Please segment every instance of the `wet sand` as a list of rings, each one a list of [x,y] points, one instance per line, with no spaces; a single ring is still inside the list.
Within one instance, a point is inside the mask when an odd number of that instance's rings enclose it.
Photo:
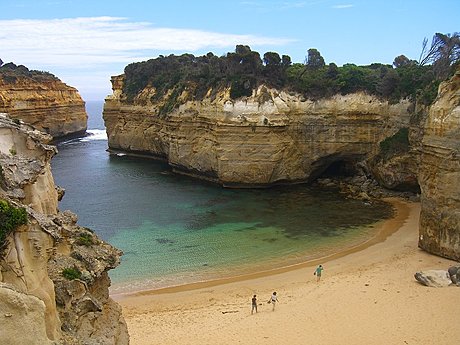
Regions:
[[[124,315],[128,325],[132,345],[161,344],[388,344],[457,344],[460,336],[456,307],[460,289],[455,287],[435,289],[422,286],[414,280],[415,271],[431,269],[446,269],[455,262],[425,253],[417,247],[420,204],[391,200],[397,211],[394,218],[382,223],[377,236],[365,243],[331,256],[276,270],[231,278],[157,290],[111,296],[122,305]],[[274,312],[267,301],[273,291],[277,291],[280,301]],[[319,263],[324,265],[323,279],[318,283],[312,272]],[[257,314],[251,315],[251,296],[257,293],[259,305]]]

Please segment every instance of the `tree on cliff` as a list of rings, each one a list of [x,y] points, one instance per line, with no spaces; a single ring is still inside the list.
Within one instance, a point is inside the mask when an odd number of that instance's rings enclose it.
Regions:
[[[323,58],[318,50],[314,48],[308,49],[307,56],[305,61],[305,65],[309,68],[313,69],[317,69],[321,68],[325,66],[325,62]]]
[[[250,47],[246,45],[237,45],[234,53],[228,53],[227,57],[229,64],[230,72],[234,74],[245,74],[256,75],[262,67],[262,61],[258,52],[252,51]]]
[[[291,57],[287,55],[282,55],[282,59],[281,63],[283,67],[288,67],[292,64]]]
[[[267,66],[272,66],[270,67],[276,66],[280,66],[281,62],[281,59],[278,53],[274,52],[267,52],[264,54],[263,61],[266,67]]]
[[[286,57],[287,56],[283,55],[284,62],[277,52],[267,52],[264,54],[263,61],[265,66],[263,72],[263,74],[267,83],[271,84],[276,87],[283,87],[285,80],[285,71]]]
[[[431,63],[433,67],[436,78],[441,80],[445,79],[451,75],[455,65],[460,64],[460,33],[457,32],[452,34],[448,34],[436,33],[432,39],[431,45],[428,49],[428,39],[426,38],[423,40],[421,53],[419,63],[422,66],[426,64]]]
[[[411,60],[404,55],[400,55],[396,57],[393,62],[393,66],[396,68],[398,68],[406,66],[414,62],[416,63],[416,61]]]
[[[325,65],[324,58],[323,58],[318,50],[314,48],[310,48],[307,52],[307,55],[305,59],[305,66],[302,71],[298,76],[299,82],[303,78],[306,72],[308,71],[311,73],[309,74],[317,72],[322,69]],[[313,84],[306,87],[308,88],[312,88]],[[313,79],[317,80],[317,77],[313,77]],[[305,85],[310,83],[303,83]]]
[[[259,53],[251,50],[250,46],[244,45],[237,45],[234,53],[227,53],[227,60],[223,63],[227,68],[227,75],[231,76],[230,81],[231,81],[230,90],[230,96],[235,99],[244,96],[250,96],[252,93],[252,89],[256,86],[258,77],[263,68],[263,64]]]

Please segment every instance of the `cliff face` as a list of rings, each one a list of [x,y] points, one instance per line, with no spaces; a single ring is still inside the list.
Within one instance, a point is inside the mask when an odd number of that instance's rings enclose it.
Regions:
[[[165,115],[159,110],[167,106],[164,99],[154,103],[150,101],[156,90],[148,87],[135,98],[134,102],[128,103],[123,92],[123,76],[112,77],[113,94],[106,99],[103,113],[109,139],[109,149],[150,154],[167,160],[175,171],[209,179],[227,186],[252,186],[299,182],[314,179],[334,164],[352,164],[364,159],[375,150],[378,142],[396,132],[400,127],[408,125],[410,114],[410,102],[403,102],[393,105],[363,93],[358,93],[313,101],[296,94],[290,94],[261,86],[253,92],[252,96],[234,101],[230,99],[229,90],[225,90],[199,101],[191,100],[186,90],[179,96],[180,106]]]
[[[8,239],[8,245],[4,256],[0,258],[0,307],[2,323],[2,342],[14,345],[21,344],[129,344],[127,329],[121,314],[121,309],[108,295],[109,279],[106,272],[119,264],[120,251],[103,242],[91,231],[76,224],[77,217],[68,211],[62,213],[57,208],[57,194],[50,168],[50,159],[56,152],[54,147],[46,144],[52,138],[25,125],[19,125],[9,120],[3,113],[0,118],[0,198],[17,207],[25,207],[28,217],[28,223],[19,227]],[[71,270],[78,273],[76,279],[70,280],[64,277],[63,270]]]
[[[10,79],[3,78],[0,72],[0,112],[9,113],[10,117],[16,119],[20,119],[36,128],[49,134],[54,137],[61,137],[66,135],[80,133],[85,131],[87,127],[87,115],[85,109],[85,104],[76,89],[65,84],[57,79],[38,81],[24,77],[18,77]]]
[[[427,251],[460,261],[460,69],[449,81],[440,84],[437,100],[431,107],[425,125],[425,129],[421,149],[419,180],[422,192],[421,206],[419,246]]]

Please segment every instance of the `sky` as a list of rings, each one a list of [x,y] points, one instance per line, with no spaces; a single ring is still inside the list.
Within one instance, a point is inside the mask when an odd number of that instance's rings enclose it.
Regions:
[[[460,0],[272,0],[223,0],[124,0],[0,0],[0,57],[4,63],[11,62],[33,69],[51,72],[67,84],[77,88],[85,101],[102,100],[111,93],[110,76],[122,74],[125,66],[133,62],[143,61],[163,55],[190,53],[199,56],[211,52],[219,56],[234,50],[237,44],[248,45],[262,56],[266,52],[273,51],[290,56],[293,62],[303,63],[308,49],[315,48],[321,53],[327,64],[333,62],[340,66],[347,63],[365,65],[376,62],[390,64],[401,54],[418,61],[424,37],[430,41],[436,32],[451,33],[460,32]]]

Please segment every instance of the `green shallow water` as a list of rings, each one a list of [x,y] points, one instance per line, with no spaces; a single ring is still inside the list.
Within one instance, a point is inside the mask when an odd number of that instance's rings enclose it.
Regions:
[[[364,242],[373,235],[375,223],[392,216],[393,210],[389,204],[378,202],[370,204],[348,199],[335,192],[311,188],[303,185],[256,190],[241,190],[227,189],[186,177],[172,174],[167,165],[147,159],[109,156],[101,115],[102,104],[88,102],[89,126],[93,135],[86,138],[67,141],[58,145],[59,154],[51,161],[56,184],[66,189],[65,198],[58,204],[61,210],[69,209],[78,214],[79,224],[93,229],[99,236],[124,251],[121,266],[109,272],[113,282],[112,292],[165,287],[268,270],[294,264],[336,252],[344,248]]]
[[[375,230],[372,224],[392,214],[391,207],[383,203],[366,204],[360,201],[347,200],[335,192],[309,188],[305,186],[274,188],[267,190],[228,190],[204,184],[205,188],[198,188],[191,191],[195,197],[187,203],[173,203],[168,207],[171,219],[169,224],[157,224],[154,220],[145,221],[136,228],[122,229],[110,239],[111,243],[124,250],[123,264],[110,274],[115,283],[113,292],[136,289],[158,288],[269,270],[306,261],[313,258],[330,254],[344,248],[361,243],[373,236]]]

